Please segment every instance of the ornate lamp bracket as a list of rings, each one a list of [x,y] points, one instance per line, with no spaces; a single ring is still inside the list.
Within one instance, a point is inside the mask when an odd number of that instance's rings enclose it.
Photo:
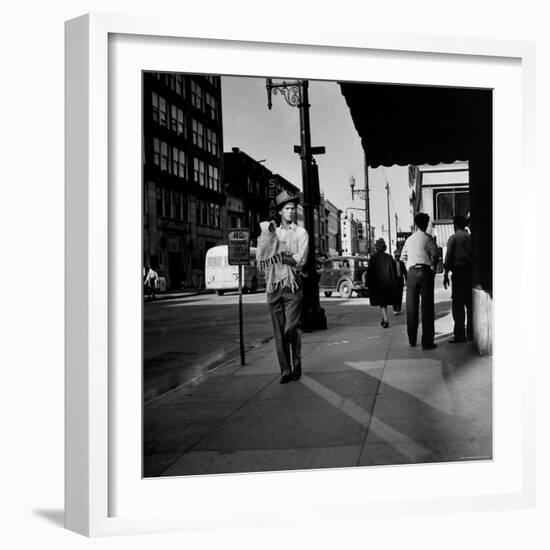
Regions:
[[[296,81],[288,82],[284,81],[281,83],[273,84],[272,79],[266,79],[266,86],[268,98],[268,107],[271,111],[272,105],[271,98],[273,93],[282,95],[289,106],[295,107],[300,105],[302,97],[301,91],[303,83],[302,81]]]

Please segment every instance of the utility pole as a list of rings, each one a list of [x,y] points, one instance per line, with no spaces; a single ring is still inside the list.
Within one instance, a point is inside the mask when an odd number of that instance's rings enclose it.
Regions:
[[[387,199],[387,208],[388,228],[388,240],[389,238],[388,248],[391,252],[391,232],[390,215],[390,211],[389,190],[389,184],[388,180],[386,185]]]
[[[370,210],[369,187],[368,166],[366,154],[365,152],[364,157],[364,163],[365,185],[365,212],[367,240],[367,257],[371,258],[370,257],[371,253],[371,242],[370,219]]]
[[[395,248],[397,249],[398,234],[399,230],[398,221],[398,216],[396,212],[395,215],[395,224],[396,240],[396,244]]]

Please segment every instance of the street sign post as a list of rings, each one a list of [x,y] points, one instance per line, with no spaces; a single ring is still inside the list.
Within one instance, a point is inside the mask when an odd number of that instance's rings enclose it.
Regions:
[[[250,232],[248,228],[237,228],[235,229],[229,229],[228,234],[228,265],[250,265]]]
[[[250,265],[250,232],[248,228],[237,228],[228,230],[228,265],[238,265],[238,281],[239,303],[239,323],[240,345],[240,351],[241,365],[245,364],[243,329],[242,300],[242,265]]]

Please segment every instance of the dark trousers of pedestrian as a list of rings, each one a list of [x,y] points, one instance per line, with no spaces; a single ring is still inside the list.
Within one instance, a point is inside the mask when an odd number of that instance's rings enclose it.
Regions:
[[[420,305],[422,320],[422,346],[431,346],[434,342],[435,329],[434,324],[434,279],[435,275],[429,266],[419,268],[412,267],[408,272],[407,281],[406,311],[407,313],[407,331],[410,344],[416,344],[419,321],[419,307]]]
[[[472,274],[470,265],[462,267],[456,267],[452,272],[452,312],[454,323],[454,334],[455,340],[463,341],[467,338],[470,339],[473,337],[472,308]]]
[[[301,316],[303,293],[301,289],[293,292],[287,287],[285,287],[267,295],[267,301],[272,320],[277,357],[282,375],[289,374],[293,372],[301,373],[301,336],[298,326]]]
[[[397,289],[395,303],[393,306],[393,311],[397,313],[401,311],[402,307],[403,295],[403,289],[404,287],[403,283],[399,283]]]

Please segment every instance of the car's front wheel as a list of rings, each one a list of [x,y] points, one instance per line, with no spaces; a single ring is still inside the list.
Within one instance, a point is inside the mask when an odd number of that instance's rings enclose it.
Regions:
[[[339,286],[339,293],[341,297],[347,299],[351,297],[352,291],[352,286],[350,282],[348,281],[342,281]]]

